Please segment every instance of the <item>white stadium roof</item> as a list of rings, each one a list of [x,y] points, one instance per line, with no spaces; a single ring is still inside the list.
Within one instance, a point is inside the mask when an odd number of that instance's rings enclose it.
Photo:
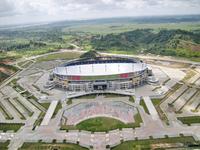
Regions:
[[[139,62],[137,63],[109,63],[91,64],[85,64],[68,66],[64,67],[64,66],[57,67],[54,69],[54,73],[59,75],[70,76],[97,76],[108,75],[121,74],[135,72],[141,71],[147,68],[147,65],[144,63]]]

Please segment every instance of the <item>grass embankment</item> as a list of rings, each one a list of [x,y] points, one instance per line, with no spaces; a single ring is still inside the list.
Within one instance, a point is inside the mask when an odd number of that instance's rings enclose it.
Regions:
[[[0,111],[3,115],[5,118],[5,119],[9,120],[13,120],[14,118],[10,113],[1,102],[0,100]]]
[[[8,150],[8,146],[10,142],[9,140],[4,142],[1,141],[0,144],[0,150]]]
[[[184,124],[190,125],[196,123],[200,123],[200,116],[191,116],[189,117],[178,117],[177,119],[179,120]]]
[[[58,112],[62,107],[61,101],[60,103],[59,101],[52,116],[52,118],[54,118]]]
[[[73,103],[71,98],[69,99],[68,99],[66,103],[68,104],[66,105],[71,105]]]
[[[191,69],[190,68],[187,72],[186,76],[181,80],[185,83],[186,82],[196,74],[197,73],[193,70]]]
[[[36,60],[39,62],[44,61],[49,61],[59,59],[63,59],[68,60],[78,58],[80,57],[81,53],[76,52],[72,52],[68,51],[70,52],[65,52],[61,53],[51,54],[40,57]]]
[[[130,123],[126,124],[116,119],[105,117],[100,117],[88,119],[81,122],[75,126],[71,126],[63,125],[61,126],[61,130],[74,130],[76,129],[81,130],[85,130],[95,132],[105,132],[116,129],[129,128],[133,128],[140,127],[140,123],[142,123],[142,119],[139,113],[137,113],[134,117],[135,122],[134,123]]]
[[[169,125],[169,121],[167,117],[161,109],[160,106],[162,100],[160,99],[152,99],[152,102],[156,109],[159,115],[161,120],[163,121],[168,125]]]
[[[0,123],[0,131],[1,129],[4,133],[5,132],[9,130],[13,130],[15,132],[19,130],[24,124],[20,123]]]
[[[78,99],[92,99],[96,98],[97,94],[88,94],[90,95],[86,95],[82,96],[76,98]]]
[[[146,113],[149,114],[150,114],[148,109],[143,99],[141,101],[140,99],[140,104],[143,108]]]
[[[170,138],[165,138],[155,139],[139,140],[123,142],[123,143],[113,148],[110,149],[113,150],[129,150],[142,149],[147,150],[152,149],[152,144],[163,144],[162,148],[159,148],[159,150],[164,150],[165,148],[165,144],[182,143],[187,146],[190,144],[195,144],[196,142],[193,137],[172,137]],[[176,145],[179,146],[181,145]]]
[[[88,150],[88,149],[75,144],[61,143],[24,143],[21,148],[18,149],[21,150]]]
[[[129,101],[135,103],[135,100],[133,96],[130,96],[129,99]]]

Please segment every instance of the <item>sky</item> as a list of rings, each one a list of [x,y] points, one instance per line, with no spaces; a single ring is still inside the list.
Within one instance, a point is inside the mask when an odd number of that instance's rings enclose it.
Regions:
[[[146,16],[169,15],[175,15],[196,14],[200,14],[200,0],[0,0],[0,25],[6,25],[30,23],[44,22],[64,20],[78,20],[99,18],[122,17],[129,16],[127,17],[134,16]]]

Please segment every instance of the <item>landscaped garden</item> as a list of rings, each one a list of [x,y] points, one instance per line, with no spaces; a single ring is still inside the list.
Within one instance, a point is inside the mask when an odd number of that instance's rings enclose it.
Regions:
[[[75,126],[62,125],[61,128],[61,130],[74,130],[76,129],[81,130],[85,130],[95,132],[105,132],[116,129],[129,128],[133,128],[140,127],[140,123],[142,123],[142,119],[139,113],[137,113],[134,117],[135,122],[126,124],[116,119],[105,117],[100,117],[92,118],[85,120],[81,122]]]

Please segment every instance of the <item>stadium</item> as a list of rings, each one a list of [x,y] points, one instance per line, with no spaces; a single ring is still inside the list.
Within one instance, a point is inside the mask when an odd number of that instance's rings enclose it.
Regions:
[[[97,57],[95,58],[86,58],[73,60],[63,64],[55,68],[51,76],[51,81],[53,82],[54,86],[63,88],[69,91],[94,91],[117,90],[130,89],[142,85],[146,83],[149,75],[151,73],[146,64],[139,60],[135,59],[128,58],[110,57]]]

